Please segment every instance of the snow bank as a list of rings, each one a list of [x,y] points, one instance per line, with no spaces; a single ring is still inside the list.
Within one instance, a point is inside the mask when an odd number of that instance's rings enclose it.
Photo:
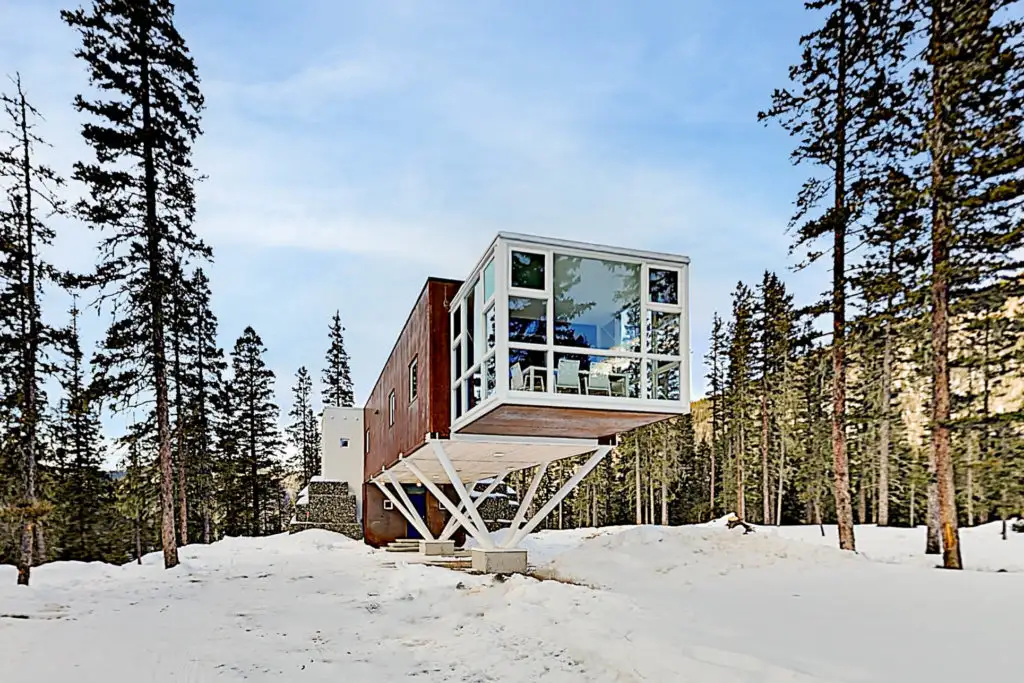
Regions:
[[[1019,626],[1019,605],[1024,604],[1024,573],[938,572],[920,553],[923,531],[857,528],[860,555],[837,551],[833,536],[822,541],[816,527],[764,529],[746,535],[717,522],[693,527],[622,527],[538,532],[525,540],[539,574],[561,580],[513,577],[505,581],[414,563],[321,529],[257,539],[237,538],[181,549],[181,566],[165,572],[159,552],[146,556],[142,564],[116,567],[86,563],[56,563],[35,569],[31,588],[15,587],[13,567],[0,567],[0,612],[0,655],[5,674],[19,680],[102,680],[106,683],[227,680],[274,681],[457,681],[525,683],[644,681],[694,681],[716,683],[899,681],[1019,683],[1016,651],[1006,638]],[[996,568],[1021,567],[1022,535],[998,543],[998,529],[984,527],[963,532],[965,559]],[[111,643],[116,643],[116,665],[112,665]]]

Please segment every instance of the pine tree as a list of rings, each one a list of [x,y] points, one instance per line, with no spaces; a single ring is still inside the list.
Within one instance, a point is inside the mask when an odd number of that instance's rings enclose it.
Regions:
[[[326,356],[327,365],[323,373],[323,406],[348,407],[354,406],[354,391],[350,373],[349,357],[345,349],[343,336],[344,330],[341,324],[340,310],[333,317],[329,331],[330,347]]]
[[[729,328],[728,351],[728,367],[726,381],[728,396],[727,408],[730,418],[727,424],[729,457],[735,499],[735,513],[742,519],[746,519],[746,489],[749,465],[748,450],[752,432],[750,421],[750,399],[753,376],[754,332],[753,309],[753,296],[749,288],[740,281],[733,294],[733,310]]]
[[[274,390],[274,373],[267,368],[262,357],[265,350],[262,341],[252,327],[247,327],[237,341],[231,355],[232,361],[231,400],[234,406],[239,427],[239,462],[244,466],[239,473],[243,478],[250,505],[247,515],[250,535],[259,536],[267,531],[266,513],[277,501],[280,491],[279,457],[282,445],[278,427],[278,406],[273,402]]]
[[[161,537],[166,568],[178,564],[175,530],[167,349],[169,279],[175,260],[209,256],[209,250],[193,232],[196,174],[191,161],[192,146],[200,133],[199,114],[204,105],[195,64],[174,24],[174,8],[170,0],[94,0],[90,8],[61,12],[62,19],[81,34],[82,44],[75,54],[85,62],[96,95],[91,99],[79,94],[74,101],[76,109],[90,116],[81,133],[95,154],[95,160],[75,164],[75,178],[88,186],[90,196],[78,203],[78,212],[88,224],[103,229],[100,264],[92,281],[104,289],[104,298],[114,298],[114,319],[104,343],[104,353],[99,356],[106,391],[118,397],[121,409],[145,393],[155,399],[155,424],[160,473]]]
[[[189,381],[185,420],[187,437],[186,448],[189,454],[193,478],[194,500],[198,504],[202,538],[204,543],[210,543],[213,537],[213,523],[216,462],[214,421],[210,415],[215,412],[215,395],[222,382],[222,373],[226,367],[223,351],[217,344],[218,321],[211,309],[209,281],[203,269],[197,269],[192,276],[188,291],[191,297],[189,304],[190,323],[183,341]]]
[[[312,406],[312,380],[306,367],[300,367],[296,374],[296,383],[293,389],[293,405],[288,415],[293,419],[287,429],[288,438],[296,453],[290,465],[291,471],[299,474],[304,485],[320,472],[320,445],[317,425]]]
[[[893,76],[906,48],[908,28],[897,20],[892,0],[814,0],[805,6],[826,12],[822,27],[801,38],[804,48],[801,63],[789,71],[795,90],[775,90],[772,110],[758,114],[760,119],[775,118],[800,141],[793,154],[794,161],[812,163],[827,169],[827,178],[815,177],[807,181],[799,194],[794,224],[799,225],[797,245],[811,245],[827,234],[832,236],[832,290],[827,302],[832,314],[833,393],[832,430],[834,486],[841,549],[855,550],[845,423],[846,383],[846,339],[847,255],[850,239],[866,215],[873,190],[882,182],[878,169],[878,150],[898,109],[893,106],[900,91]],[[831,192],[831,202],[818,216],[813,214]],[[822,255],[813,247],[808,256],[812,262]]]
[[[55,530],[58,559],[86,561],[119,559],[113,548],[118,545],[112,536],[118,532],[113,513],[113,483],[103,470],[104,452],[101,435],[99,404],[90,396],[78,331],[79,310],[75,304],[70,311],[72,321],[66,351],[66,362],[58,373],[64,396],[61,401],[59,424],[55,432],[59,442],[60,480],[55,498],[54,518],[61,523]]]
[[[725,331],[721,317],[716,311],[713,316],[712,329],[709,350],[705,360],[709,369],[707,377],[711,403],[711,438],[708,453],[710,458],[709,467],[709,494],[710,518],[714,520],[717,508],[716,497],[719,473],[716,466],[723,461],[722,453],[723,447],[725,416],[725,356],[726,344]]]
[[[0,326],[0,346],[9,368],[7,389],[14,391],[2,401],[16,412],[17,418],[12,447],[16,448],[21,482],[21,494],[14,511],[21,524],[21,534],[17,583],[29,585],[31,567],[44,557],[42,521],[47,509],[40,499],[38,467],[40,459],[40,429],[45,403],[41,378],[50,368],[45,351],[60,342],[58,332],[44,322],[40,302],[43,284],[60,278],[59,273],[41,258],[41,251],[52,243],[56,233],[41,220],[43,215],[63,212],[63,205],[54,193],[63,180],[55,172],[37,161],[37,148],[46,144],[36,131],[41,114],[28,103],[20,78],[15,76],[13,93],[0,95],[6,121],[3,133],[11,142],[9,147],[0,148],[0,179],[10,208],[0,218],[5,225],[3,289],[0,308],[6,315]]]
[[[916,7],[927,41],[924,66],[915,72],[918,108],[927,160],[920,167],[924,192],[928,198],[927,220],[930,228],[931,276],[932,455],[935,465],[944,567],[962,569],[953,460],[951,448],[950,308],[960,300],[969,305],[997,290],[1020,292],[1021,250],[1024,245],[1020,207],[1024,191],[1019,180],[1024,164],[1022,133],[1024,98],[1024,63],[1021,50],[1022,22],[1017,18],[1000,22],[994,17],[1014,3],[1007,0],[931,0]]]

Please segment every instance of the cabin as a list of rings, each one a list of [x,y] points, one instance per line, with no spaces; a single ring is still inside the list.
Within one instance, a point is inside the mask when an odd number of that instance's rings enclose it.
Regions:
[[[376,546],[414,537],[425,554],[450,554],[463,535],[474,539],[473,566],[488,571],[525,571],[526,558],[518,543],[614,448],[619,433],[689,412],[688,257],[511,233],[499,233],[464,281],[428,278],[363,409],[361,518],[366,542]],[[493,541],[477,508],[511,472],[531,468],[535,471],[530,487],[518,496],[518,509],[500,546]],[[526,519],[547,466],[556,460],[590,454],[588,459],[552,498]]]

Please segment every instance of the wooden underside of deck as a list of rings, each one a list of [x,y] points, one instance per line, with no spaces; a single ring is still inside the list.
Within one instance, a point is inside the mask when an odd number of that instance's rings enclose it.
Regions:
[[[469,434],[563,438],[597,439],[611,436],[676,416],[671,413],[662,413],[566,407],[533,406],[502,404],[460,429],[459,433]]]

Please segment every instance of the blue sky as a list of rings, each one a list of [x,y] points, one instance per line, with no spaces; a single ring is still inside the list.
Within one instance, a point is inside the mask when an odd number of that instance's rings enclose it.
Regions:
[[[726,311],[736,281],[758,282],[764,269],[789,270],[787,224],[803,170],[790,166],[790,142],[782,130],[755,121],[799,52],[798,39],[815,21],[798,3],[757,0],[612,2],[352,0],[178,0],[177,22],[198,63],[208,107],[195,161],[209,179],[200,186],[197,230],[214,247],[215,263],[209,267],[223,346],[228,350],[244,327],[251,324],[264,339],[284,412],[295,369],[306,364],[319,379],[330,316],[341,309],[358,400],[365,399],[426,276],[464,277],[497,231],[507,230],[688,254],[692,259],[691,292],[694,395],[704,390],[702,363],[713,310]],[[83,151],[71,98],[85,86],[83,67],[72,56],[77,36],[59,20],[59,9],[73,4],[48,0],[0,0],[0,72],[20,71],[31,99],[48,117],[41,131],[53,143],[48,157],[66,176]],[[90,268],[94,234],[74,223],[63,225],[53,258],[65,266]],[[827,270],[783,274],[803,302],[826,287]],[[107,323],[92,312],[85,320],[85,336],[95,340]],[[54,295],[47,311],[59,316],[66,301]]]

